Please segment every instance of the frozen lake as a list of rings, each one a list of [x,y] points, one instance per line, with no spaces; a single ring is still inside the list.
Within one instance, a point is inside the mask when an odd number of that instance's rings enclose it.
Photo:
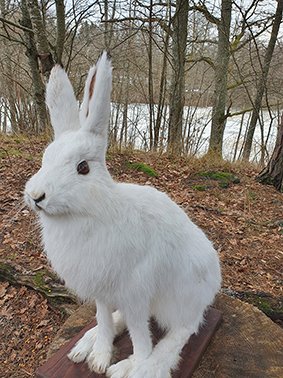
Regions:
[[[185,140],[187,140],[188,152],[197,156],[204,155],[208,148],[210,133],[212,108],[193,108],[184,107],[184,117]],[[132,104],[128,106],[128,112],[127,116],[128,124],[127,136],[130,143],[134,148],[142,150],[147,150],[149,143],[149,106],[146,104]],[[237,115],[227,118],[223,142],[223,157],[228,160],[233,161],[235,153],[235,147],[238,139],[236,158],[239,156],[251,115],[251,112],[247,112],[243,115]],[[272,114],[272,122],[268,111],[261,112],[261,122],[263,126],[263,138],[264,144],[269,133],[268,141],[266,147],[268,154],[272,153],[277,133],[277,128],[278,122],[276,113]],[[251,160],[259,161],[262,141],[262,135],[260,125],[258,121],[255,131],[251,155]],[[164,135],[164,141],[166,141],[169,115],[169,110],[168,108],[166,114],[163,118],[162,123]],[[112,104],[111,128],[116,123],[117,109],[117,104]],[[118,118],[118,129],[120,132],[123,116],[122,111],[120,108]],[[156,121],[157,108],[155,106],[154,118]],[[230,113],[236,113],[238,110],[231,110]],[[166,151],[166,144],[162,145]],[[188,134],[191,137],[187,138]]]
[[[208,148],[210,133],[212,108],[203,108],[185,107],[183,116],[184,142],[185,150],[188,155],[195,155],[199,157],[205,154]],[[149,105],[145,104],[129,104],[127,114],[127,145],[135,149],[148,151],[149,147]],[[223,158],[232,161],[239,156],[251,116],[251,112],[247,112],[243,115],[238,115],[227,118],[223,142]],[[278,116],[275,112],[271,114],[267,111],[261,112],[261,123],[263,126],[263,138],[259,121],[255,130],[250,160],[260,161],[261,153],[262,137],[265,144],[268,135],[268,141],[266,144],[266,149],[268,153],[265,157],[265,161],[273,151],[277,133],[278,120]],[[113,131],[114,125],[117,125],[117,137],[119,141],[122,126],[123,116],[123,104],[119,104],[112,103],[111,110],[110,131]],[[166,108],[161,123],[161,132],[162,150],[166,152],[166,147],[169,113],[169,107]],[[11,130],[9,119],[9,115],[6,114],[7,126],[7,132]],[[154,106],[153,125],[156,120],[157,114],[157,106]],[[1,127],[3,124],[4,112],[0,112]],[[231,109],[230,113],[235,113],[238,111]],[[237,143],[237,153],[234,152]],[[123,139],[122,148],[125,147]]]

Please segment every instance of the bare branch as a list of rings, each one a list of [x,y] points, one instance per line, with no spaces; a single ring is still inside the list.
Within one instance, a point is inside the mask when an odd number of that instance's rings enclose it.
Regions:
[[[34,33],[35,32],[31,29],[25,27],[21,25],[17,24],[2,17],[0,17],[0,21],[2,21],[2,22],[13,26],[22,30],[30,33]]]

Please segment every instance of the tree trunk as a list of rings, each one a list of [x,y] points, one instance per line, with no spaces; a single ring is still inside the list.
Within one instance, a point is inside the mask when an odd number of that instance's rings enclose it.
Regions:
[[[168,150],[173,153],[180,154],[182,150],[181,140],[182,136],[182,125],[184,101],[185,79],[185,62],[186,52],[187,36],[188,14],[188,0],[176,0],[176,10],[173,23],[172,46],[172,71],[170,92],[169,99],[170,112],[169,117],[168,144]]]
[[[154,111],[153,90],[153,71],[152,40],[152,10],[153,4],[152,0],[150,0],[150,4],[149,25],[149,36],[148,57],[148,89],[149,111],[149,123],[150,145],[150,149],[151,151],[154,143],[153,139],[154,119]]]
[[[18,129],[17,114],[16,101],[14,93],[14,84],[12,79],[14,74],[13,75],[11,64],[11,55],[9,43],[3,38],[3,49],[1,53],[3,62],[5,62],[6,70],[6,74],[4,79],[5,87],[1,90],[5,90],[6,96],[2,96],[7,98],[5,102],[5,116],[8,112],[8,117],[10,118],[11,130],[13,134],[17,133]],[[8,9],[6,9],[6,5],[4,0],[0,0],[0,5],[1,17],[5,18],[7,13],[8,13]]]
[[[159,142],[160,131],[161,125],[162,117],[164,109],[166,94],[166,89],[167,67],[167,58],[168,60],[167,54],[169,39],[169,33],[166,33],[163,61],[162,67],[162,71],[161,75],[159,93],[159,101],[158,105],[156,121],[154,127],[154,144],[153,148],[155,152],[158,148]]]
[[[76,295],[68,291],[62,283],[58,283],[57,280],[51,272],[50,274],[47,270],[35,272],[29,270],[17,264],[13,264],[13,263],[9,261],[0,260],[0,277],[1,281],[8,281],[12,285],[23,285],[31,288],[35,290],[39,291],[46,296],[52,298],[64,298],[73,302],[76,302]]]
[[[257,90],[255,101],[253,107],[252,117],[249,126],[245,143],[243,153],[243,160],[249,160],[251,150],[253,137],[256,125],[259,117],[259,113],[262,101],[262,99],[266,86],[266,82],[271,60],[276,42],[282,18],[283,4],[283,0],[278,0],[276,12],[269,42],[264,59],[262,70],[262,74],[260,78]]]
[[[113,36],[114,33],[113,26],[114,25],[111,21],[109,24],[109,4],[108,0],[104,0],[104,46],[106,50],[110,50],[111,43]],[[116,0],[114,0],[112,4],[112,10],[111,19],[114,19],[116,10]]]
[[[34,93],[34,98],[38,115],[39,121],[39,132],[41,133],[46,130],[47,122],[47,114],[45,102],[45,86],[42,80],[39,68],[38,59],[38,54],[34,37],[33,33],[24,30],[24,36],[26,47],[26,55],[28,58],[30,71],[32,76],[32,80]],[[32,29],[32,25],[29,13],[27,7],[26,0],[21,0],[22,21],[22,25],[27,28]]]
[[[274,186],[277,190],[281,191],[283,178],[283,115],[282,113],[281,122],[278,129],[277,139],[274,150],[271,158],[268,164],[260,173],[256,178],[257,181],[263,184],[270,184]]]
[[[46,82],[47,82],[49,78],[50,72],[54,64],[53,58],[50,49],[43,20],[40,10],[39,5],[37,0],[27,0],[27,4],[30,16],[30,19],[32,23],[32,28],[35,32],[37,47],[38,55],[41,62],[42,69],[42,73],[44,77]]]
[[[227,117],[225,112],[227,93],[228,71],[229,67],[230,47],[229,41],[231,20],[232,0],[222,0],[221,11],[221,18],[218,27],[218,46],[215,73],[215,87],[213,99],[212,120],[209,147],[209,153],[216,153],[222,155],[222,148],[224,131]]]
[[[19,130],[18,119],[17,115],[16,98],[14,84],[12,80],[13,74],[11,66],[11,60],[10,62],[11,57],[8,50],[9,48],[5,43],[4,48],[4,55],[6,62],[6,66],[7,74],[8,74],[5,78],[6,88],[7,92],[8,104],[10,120],[12,134],[16,134]]]
[[[65,11],[64,0],[56,0],[56,9],[57,29],[56,52],[56,62],[60,64],[62,64],[62,58],[65,39],[65,31],[66,33],[65,26]]]

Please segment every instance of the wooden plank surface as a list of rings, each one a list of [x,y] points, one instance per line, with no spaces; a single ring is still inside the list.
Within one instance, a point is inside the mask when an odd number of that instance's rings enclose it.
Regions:
[[[184,347],[181,353],[181,360],[178,368],[172,374],[172,378],[187,378],[191,377],[198,364],[200,359],[208,345],[213,335],[217,329],[222,319],[222,313],[218,310],[211,308],[206,312],[205,323],[197,335],[192,335],[187,343]],[[106,378],[105,374],[100,375],[93,372],[89,371],[87,364],[85,362],[79,363],[73,363],[66,356],[75,344],[84,334],[88,330],[96,325],[96,320],[93,320],[68,343],[64,346],[43,365],[36,371],[36,378]],[[132,344],[128,333],[126,330],[123,334],[115,339],[114,344],[117,349],[117,361],[127,358],[132,352]],[[154,345],[163,335],[155,322],[152,320],[150,325]]]

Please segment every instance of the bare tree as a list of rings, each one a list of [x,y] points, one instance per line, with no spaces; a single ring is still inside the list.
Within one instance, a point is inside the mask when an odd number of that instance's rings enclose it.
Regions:
[[[277,7],[275,15],[271,33],[270,38],[263,61],[261,74],[257,89],[255,100],[253,106],[253,111],[246,138],[243,153],[243,159],[248,160],[250,155],[253,138],[254,133],[257,122],[259,118],[259,113],[261,106],[263,95],[266,88],[266,83],[271,61],[279,30],[282,18],[283,6],[283,0],[278,0]]]
[[[186,57],[187,32],[188,18],[188,12],[189,8],[188,4],[188,0],[176,0],[176,8],[173,21],[172,44],[172,72],[170,89],[169,100],[170,112],[169,119],[168,142],[168,148],[171,152],[179,154],[182,149],[181,143],[183,118],[184,96],[185,65]]]
[[[39,132],[43,132],[46,128],[47,124],[47,114],[45,104],[45,84],[42,79],[42,73],[47,82],[51,70],[55,62],[61,62],[65,37],[65,17],[64,4],[63,0],[56,0],[55,2],[57,21],[57,34],[56,45],[51,49],[52,45],[48,39],[45,22],[46,18],[44,6],[41,9],[37,0],[20,0],[21,22],[17,23],[12,23],[14,28],[13,32],[9,31],[4,27],[5,33],[1,36],[12,42],[19,44],[25,47],[25,53],[27,57],[33,86],[33,100],[36,104],[39,122]],[[4,26],[11,25],[11,21],[7,19],[6,14],[1,19]],[[1,0],[3,4],[5,0]]]
[[[271,158],[268,164],[259,174],[256,179],[257,181],[263,184],[269,184],[273,185],[276,189],[280,191],[282,187],[283,175],[283,114],[281,117],[281,122],[278,128],[277,138],[274,150]]]
[[[32,30],[32,24],[28,10],[26,0],[21,0],[22,25],[28,29],[23,31],[23,37],[25,42],[26,54],[28,61],[31,74],[34,92],[34,100],[36,104],[38,114],[39,124],[39,132],[41,133],[46,130],[47,120],[47,113],[45,103],[45,86],[42,80],[39,66],[38,55],[34,34]]]
[[[231,17],[232,7],[232,0],[222,0],[221,7],[221,17],[219,21],[217,21],[218,35],[218,41],[217,56],[215,66],[215,88],[213,98],[213,103],[212,118],[210,139],[209,146],[209,153],[214,152],[218,154],[222,154],[222,150],[223,136],[227,117],[226,110],[227,87],[230,52],[230,40],[229,42],[230,34]]]
[[[166,91],[167,87],[166,82],[167,75],[168,57],[169,34],[168,32],[164,32],[166,33],[164,45],[164,50],[161,75],[160,79],[159,94],[157,113],[156,120],[154,127],[154,138],[153,149],[156,151],[158,147],[160,140],[160,133],[162,118],[164,110],[166,97]],[[162,144],[161,142],[160,145]]]

